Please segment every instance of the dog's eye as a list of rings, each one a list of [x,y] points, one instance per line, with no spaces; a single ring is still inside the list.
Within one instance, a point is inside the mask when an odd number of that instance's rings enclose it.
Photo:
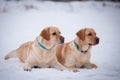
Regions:
[[[53,33],[52,34],[52,35],[56,35],[56,32],[55,32]]]
[[[88,36],[92,36],[91,32],[90,34],[89,32]]]

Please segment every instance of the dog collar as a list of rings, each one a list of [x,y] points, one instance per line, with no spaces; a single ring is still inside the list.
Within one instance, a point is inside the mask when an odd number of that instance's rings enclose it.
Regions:
[[[44,46],[44,45],[39,42],[38,38],[37,36],[36,41],[39,47],[44,49],[47,50],[51,50],[47,48]]]
[[[87,52],[87,50],[84,51],[80,49],[80,48],[76,42],[74,40],[74,44],[78,51],[80,51],[82,53],[86,54]]]

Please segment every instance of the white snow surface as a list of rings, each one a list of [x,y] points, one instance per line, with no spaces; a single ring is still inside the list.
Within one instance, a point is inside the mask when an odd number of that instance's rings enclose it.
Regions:
[[[106,2],[85,1],[79,2],[75,1],[66,3],[60,2],[56,2],[44,1],[46,2],[38,1],[28,1],[30,0],[17,2],[15,1],[8,1],[8,2],[1,0],[0,3],[0,56],[0,80],[119,80],[120,78],[120,25],[120,3]],[[97,37],[98,35],[100,37],[100,41],[99,45],[93,46],[93,48],[91,54],[91,62],[92,62],[98,65],[98,69],[79,69],[79,72],[66,71],[60,71],[55,69],[49,68],[43,68],[35,69],[33,68],[31,72],[27,72],[23,70],[23,63],[22,63],[16,58],[14,59],[4,60],[4,56],[10,51],[14,49],[19,47],[22,43],[33,40],[37,37],[42,29],[47,26],[57,26],[61,30],[62,34],[65,38],[65,42],[68,42],[72,40],[76,37],[75,33],[80,29],[85,27],[89,27],[94,28],[97,33]]]

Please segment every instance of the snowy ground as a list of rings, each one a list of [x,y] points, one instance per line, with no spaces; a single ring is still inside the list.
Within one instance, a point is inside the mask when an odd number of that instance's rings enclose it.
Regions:
[[[102,2],[92,2],[94,1],[86,2],[80,2],[60,3],[50,2],[48,1],[44,2],[30,1],[14,2],[16,1],[8,2],[0,1],[0,46],[1,44],[0,51],[0,80],[119,80],[120,78],[120,39],[120,7],[120,3]],[[91,61],[97,64],[99,68],[95,69],[80,69],[80,72],[75,72],[77,73],[66,71],[59,71],[55,69],[32,69],[32,71],[31,72],[27,72],[23,71],[23,64],[17,59],[13,59],[5,61],[4,57],[7,53],[13,49],[17,48],[21,44],[25,42],[30,40],[34,40],[40,32],[43,27],[50,26],[48,25],[53,25],[59,27],[63,35],[65,36],[66,42],[73,40],[75,38],[75,34],[80,28],[87,27],[91,27],[95,29],[97,33],[97,34],[100,38],[100,44],[92,48],[92,56]]]

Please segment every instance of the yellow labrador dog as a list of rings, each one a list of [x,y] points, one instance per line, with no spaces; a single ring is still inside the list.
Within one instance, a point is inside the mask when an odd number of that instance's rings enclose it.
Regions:
[[[77,37],[72,41],[64,44],[60,44],[60,45],[56,47],[56,55],[59,62],[70,70],[75,71],[79,70],[77,69],[81,67],[90,68],[88,69],[92,68],[96,68],[98,67],[94,64],[90,62],[91,52],[91,48],[92,46],[97,44],[99,43],[99,39],[96,35],[96,32],[91,28],[85,28],[80,30],[76,33]]]
[[[24,62],[24,70],[27,71],[31,71],[31,68],[35,66],[42,67],[53,67],[58,69],[63,70],[66,68],[58,62],[56,58],[56,56],[57,55],[53,54],[52,50],[53,52],[52,48],[54,48],[57,44],[65,42],[64,41],[64,37],[59,34],[61,33],[60,30],[56,27],[46,27],[48,28],[44,28],[41,32],[39,36],[37,37],[35,41],[30,41],[21,45],[20,47],[12,51],[5,56],[5,59],[14,58],[12,57],[17,57],[21,60],[20,61]]]

